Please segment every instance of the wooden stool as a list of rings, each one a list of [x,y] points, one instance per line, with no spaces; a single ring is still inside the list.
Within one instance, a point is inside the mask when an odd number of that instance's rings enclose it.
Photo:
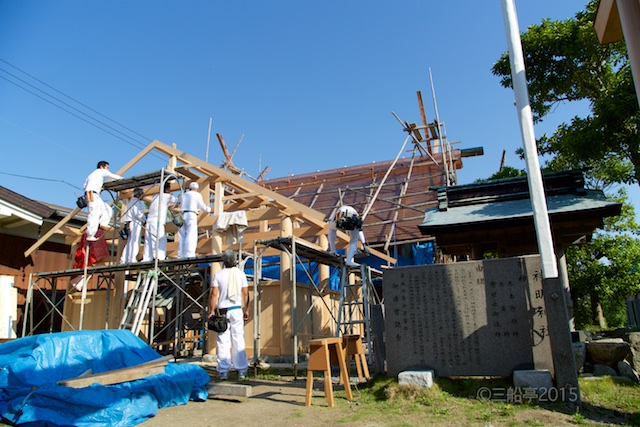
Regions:
[[[323,371],[324,375],[324,385],[325,397],[327,398],[329,407],[334,407],[333,391],[331,377],[331,365],[337,363],[340,368],[340,377],[344,384],[347,399],[352,400],[352,394],[350,386],[348,369],[347,369],[344,350],[342,346],[342,338],[334,337],[319,339],[309,341],[309,355],[307,373],[306,396],[305,405],[310,407],[313,387],[313,371],[318,370]]]
[[[343,335],[343,348],[345,352],[345,358],[348,372],[349,370],[352,355],[355,356],[355,362],[359,381],[363,383],[363,373],[366,380],[370,380],[370,376],[367,362],[362,342],[362,338],[359,334],[352,335]]]

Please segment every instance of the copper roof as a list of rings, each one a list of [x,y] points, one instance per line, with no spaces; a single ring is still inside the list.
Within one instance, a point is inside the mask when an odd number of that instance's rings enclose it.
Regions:
[[[442,162],[441,155],[437,153],[430,156],[426,155],[399,159],[394,166],[393,160],[279,178],[262,181],[261,185],[305,205],[324,213],[327,220],[336,208],[344,204],[352,206],[363,215],[373,199],[374,201],[364,221],[363,230],[370,245],[380,244],[391,245],[400,242],[423,240],[428,239],[421,234],[417,226],[423,221],[425,210],[437,206],[437,192],[432,188],[444,186],[445,176],[441,166]],[[461,167],[460,150],[451,150],[450,159],[456,170]]]

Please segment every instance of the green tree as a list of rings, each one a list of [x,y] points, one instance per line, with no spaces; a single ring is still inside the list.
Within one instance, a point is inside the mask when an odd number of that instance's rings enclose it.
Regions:
[[[500,170],[487,179],[478,179],[473,182],[477,183],[492,180],[512,178],[526,176],[526,170],[519,169],[509,166],[503,166]]]
[[[600,45],[593,26],[597,5],[595,0],[589,2],[584,10],[578,12],[574,18],[561,21],[543,20],[541,24],[531,26],[521,36],[532,112],[536,122],[542,121],[561,103],[576,101],[588,102],[591,114],[586,117],[574,117],[571,122],[560,125],[551,136],[543,135],[538,141],[539,153],[553,157],[546,167],[555,170],[573,168],[588,169],[593,189],[613,184],[640,184],[640,116],[624,42]],[[499,77],[503,87],[512,87],[512,81],[508,53],[504,53],[493,66],[492,72]]]
[[[576,325],[582,327],[589,325],[597,325],[601,327],[618,327],[626,325],[626,298],[640,293],[640,240],[626,231],[635,226],[635,214],[633,206],[628,203],[628,197],[625,190],[621,188],[614,200],[624,204],[620,217],[605,219],[604,228],[596,232],[589,243],[567,248],[566,254]]]
[[[539,153],[548,158],[544,166],[545,172],[578,168],[584,170],[587,187],[611,192],[619,184],[640,184],[640,114],[625,46],[623,42],[600,46],[593,25],[598,2],[594,0],[587,3],[584,10],[577,12],[574,18],[561,21],[543,20],[541,24],[531,26],[521,35],[531,107],[535,122],[540,122],[553,113],[558,104],[576,101],[588,102],[590,112],[587,117],[573,117],[570,122],[561,124],[550,136],[545,134],[537,140]],[[606,219],[603,228],[597,231],[589,244],[569,247],[566,252],[576,323],[579,327],[597,323],[605,327],[604,316],[609,326],[622,326],[626,321],[625,298],[640,293],[640,242],[636,236],[638,230],[633,209],[624,190],[618,190],[611,198],[624,204],[620,217]],[[500,77],[501,85],[510,89],[512,82],[508,53],[504,53],[493,67],[491,72]]]

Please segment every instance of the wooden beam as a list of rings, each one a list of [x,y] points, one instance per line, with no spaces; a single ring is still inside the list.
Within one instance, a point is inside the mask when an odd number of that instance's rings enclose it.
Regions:
[[[159,141],[154,140],[135,156],[116,173],[116,174],[121,176],[126,172],[136,163],[140,160],[153,149],[156,148]]]
[[[307,221],[317,224],[324,223],[324,214],[296,201],[290,199],[274,191],[268,189],[258,184],[243,179],[224,169],[206,163],[198,158],[176,149],[158,141],[155,141],[155,148],[168,155],[175,155],[184,162],[189,162],[201,168],[207,174],[211,176],[216,176],[227,181],[230,186],[240,189],[246,192],[259,192],[268,198],[283,205],[288,206],[302,213]]]
[[[66,380],[58,381],[58,385],[76,388],[81,388],[86,387],[94,383],[99,383],[104,385],[115,384],[140,379],[152,375],[163,373],[166,366],[169,360],[173,359],[173,356],[165,356],[158,359],[153,360],[136,366],[113,370]]]
[[[44,235],[35,243],[24,253],[25,258],[28,257],[36,250],[50,237],[55,233],[77,214],[81,209],[77,207],[55,225]]]

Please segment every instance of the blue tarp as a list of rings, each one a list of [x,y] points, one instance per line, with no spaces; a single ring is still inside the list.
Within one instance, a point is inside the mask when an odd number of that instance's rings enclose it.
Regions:
[[[205,370],[197,365],[169,363],[165,368],[165,372],[138,380],[112,385],[103,385],[96,383],[84,388],[74,388],[57,385],[58,381],[77,377],[90,369],[96,374],[103,372],[134,366],[160,358],[159,354],[138,337],[126,330],[103,330],[99,331],[80,331],[45,334],[26,337],[0,344],[0,414],[3,422],[17,425],[34,426],[130,426],[138,424],[155,415],[159,408],[185,404],[190,400],[203,401],[208,397],[206,386],[210,379]]]

